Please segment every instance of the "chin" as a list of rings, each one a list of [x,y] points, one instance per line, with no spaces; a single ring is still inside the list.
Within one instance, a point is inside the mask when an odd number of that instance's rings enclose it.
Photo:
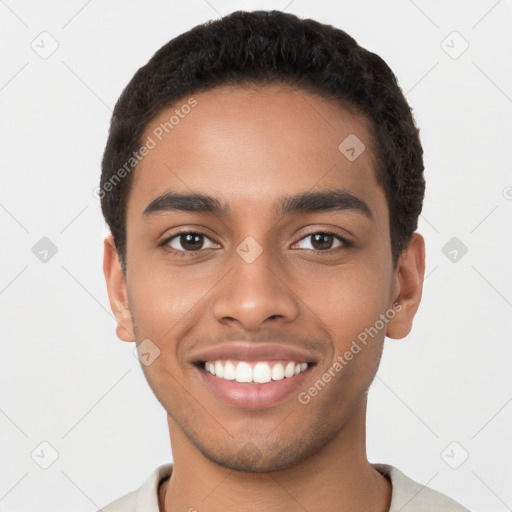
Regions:
[[[221,450],[207,450],[198,446],[203,455],[208,459],[218,465],[234,471],[249,473],[267,473],[286,469],[299,464],[314,454],[318,452],[319,448],[316,444],[313,446],[309,445],[303,440],[296,440],[283,446],[276,445],[272,446],[268,445],[261,448],[250,442],[248,442],[236,451],[232,450],[236,447],[232,445]]]

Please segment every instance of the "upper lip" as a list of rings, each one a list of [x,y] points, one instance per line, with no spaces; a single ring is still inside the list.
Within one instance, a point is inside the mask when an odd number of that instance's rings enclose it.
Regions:
[[[263,361],[282,360],[288,360],[297,363],[316,363],[315,358],[309,353],[297,347],[293,347],[280,344],[263,342],[230,342],[194,352],[190,358],[192,363],[196,364],[201,362],[221,360]]]

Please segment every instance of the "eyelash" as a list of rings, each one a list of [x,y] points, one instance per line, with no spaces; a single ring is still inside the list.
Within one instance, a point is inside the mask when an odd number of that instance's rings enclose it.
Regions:
[[[206,249],[200,249],[196,251],[178,250],[168,247],[167,245],[170,241],[183,235],[191,234],[203,236],[209,238],[206,234],[198,231],[191,231],[185,230],[174,234],[162,241],[158,246],[161,247],[166,251],[174,255],[182,257],[188,257],[195,253],[198,253]],[[320,234],[332,236],[342,242],[346,249],[354,246],[351,242],[345,238],[334,232],[321,230],[322,231],[316,231],[303,236],[299,241],[312,236],[316,234]],[[343,247],[336,247],[338,248],[324,250],[312,249],[307,249],[317,254],[332,254],[332,252]]]

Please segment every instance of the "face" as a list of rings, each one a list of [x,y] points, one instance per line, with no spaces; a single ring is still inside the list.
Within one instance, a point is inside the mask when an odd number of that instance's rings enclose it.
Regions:
[[[408,333],[421,293],[421,244],[416,236],[410,254],[403,257],[396,269],[392,267],[388,209],[384,193],[376,180],[370,153],[369,125],[366,119],[352,115],[335,103],[303,91],[268,86],[252,89],[223,87],[193,95],[197,104],[159,139],[154,135],[180,105],[161,112],[146,131],[157,143],[137,166],[127,204],[127,280],[121,274],[111,237],[105,244],[105,269],[110,299],[119,321],[118,335],[127,342],[135,339],[144,356],[142,367],[150,386],[168,414],[172,440],[174,431],[185,436],[205,457],[225,467],[247,471],[268,471],[292,466],[327,447],[357,420],[360,429],[366,394],[378,367],[384,336],[401,337]],[[402,311],[389,310],[397,299]]]

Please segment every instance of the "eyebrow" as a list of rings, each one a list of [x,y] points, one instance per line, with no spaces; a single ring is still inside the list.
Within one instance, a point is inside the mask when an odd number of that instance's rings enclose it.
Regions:
[[[363,215],[373,221],[373,214],[366,202],[347,191],[332,189],[326,191],[314,192],[307,192],[291,196],[283,196],[279,198],[274,208],[274,213],[280,217],[296,213],[319,213],[324,212],[347,211],[355,212]],[[168,191],[152,200],[143,212],[143,217],[149,217],[156,214],[172,211],[180,211],[211,214],[221,217],[228,217],[230,213],[229,205],[214,197],[200,193],[184,194]]]

